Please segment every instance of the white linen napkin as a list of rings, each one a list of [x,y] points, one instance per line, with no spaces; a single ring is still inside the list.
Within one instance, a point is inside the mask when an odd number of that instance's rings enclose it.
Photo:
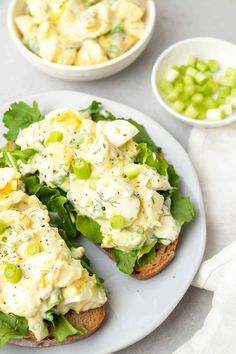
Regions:
[[[202,189],[206,212],[207,222],[207,245],[204,260],[192,284],[192,285],[209,290],[214,292],[212,304],[212,308],[207,316],[203,326],[189,341],[176,350],[173,354],[236,354],[236,348],[236,238],[236,130],[236,126],[230,126],[217,129],[200,129],[196,128],[192,129],[189,140],[189,155],[197,171]]]

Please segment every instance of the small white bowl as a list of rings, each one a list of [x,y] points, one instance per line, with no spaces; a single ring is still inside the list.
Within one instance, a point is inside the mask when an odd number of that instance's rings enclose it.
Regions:
[[[50,62],[43,59],[33,53],[23,44],[19,33],[14,22],[15,18],[24,14],[24,0],[12,0],[9,8],[8,17],[8,26],[11,37],[16,46],[24,58],[30,62],[34,66],[41,71],[49,75],[57,78],[75,81],[85,81],[94,80],[107,77],[117,73],[125,68],[135,61],[142,53],[150,41],[154,28],[156,16],[155,0],[147,0],[146,29],[142,38],[129,50],[124,54],[116,58],[104,63],[88,66],[69,66]]]
[[[157,84],[163,77],[165,72],[173,65],[184,65],[191,54],[206,60],[215,59],[219,62],[221,70],[219,73],[224,72],[227,67],[236,67],[236,45],[226,41],[219,39],[203,37],[204,38],[195,38],[189,39],[176,43],[165,50],[158,58],[154,65],[152,72],[152,88],[156,98],[163,107],[173,116],[186,124],[201,127],[205,127],[210,128],[215,127],[219,127],[230,124],[236,121],[236,113],[222,120],[218,121],[197,120],[189,118],[180,113],[175,112],[166,101]]]

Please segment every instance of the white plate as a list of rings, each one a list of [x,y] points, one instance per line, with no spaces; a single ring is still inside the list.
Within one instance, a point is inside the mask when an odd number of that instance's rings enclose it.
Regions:
[[[184,228],[175,258],[169,266],[157,276],[149,280],[139,281],[119,272],[114,263],[94,245],[86,240],[82,242],[86,247],[86,252],[98,274],[104,278],[109,298],[107,306],[107,318],[102,328],[91,337],[80,342],[63,347],[55,347],[40,350],[40,353],[49,354],[75,354],[108,354],[122,349],[138,341],[146,336],[159,326],[173,310],[188,289],[201,261],[205,247],[206,233],[205,215],[200,187],[196,174],[186,152],[174,138],[158,124],[142,113],[129,107],[112,101],[73,91],[56,91],[37,95],[22,99],[28,103],[32,103],[33,99],[37,101],[42,112],[46,113],[54,109],[66,106],[81,109],[89,105],[92,100],[98,100],[104,103],[106,109],[121,117],[131,117],[145,126],[156,144],[162,147],[168,161],[174,164],[178,173],[182,178],[182,189],[185,194],[190,196],[196,210],[196,218],[192,223]],[[11,345],[7,345],[4,349],[4,354],[32,354],[36,349],[22,348]],[[0,115],[7,109],[9,104],[0,107]],[[1,145],[5,142],[1,135],[0,140]],[[0,132],[4,128],[0,126]]]

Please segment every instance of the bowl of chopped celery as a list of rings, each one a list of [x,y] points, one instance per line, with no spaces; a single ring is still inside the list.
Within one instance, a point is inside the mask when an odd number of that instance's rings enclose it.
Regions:
[[[212,38],[202,37],[189,39],[176,43],[165,50],[158,58],[153,68],[152,75],[152,88],[157,99],[162,106],[176,118],[187,124],[196,126],[209,127],[218,127],[226,125],[236,121],[236,45],[223,40]]]

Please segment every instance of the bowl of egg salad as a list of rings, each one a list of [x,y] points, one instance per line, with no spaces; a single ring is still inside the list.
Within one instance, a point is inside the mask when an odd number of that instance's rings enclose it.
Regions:
[[[100,79],[114,74],[122,70],[132,63],[143,51],[151,38],[154,27],[156,14],[154,0],[49,0],[13,0],[9,8],[8,25],[11,36],[16,46],[20,52],[33,66],[47,74],[62,79],[80,81]]]

